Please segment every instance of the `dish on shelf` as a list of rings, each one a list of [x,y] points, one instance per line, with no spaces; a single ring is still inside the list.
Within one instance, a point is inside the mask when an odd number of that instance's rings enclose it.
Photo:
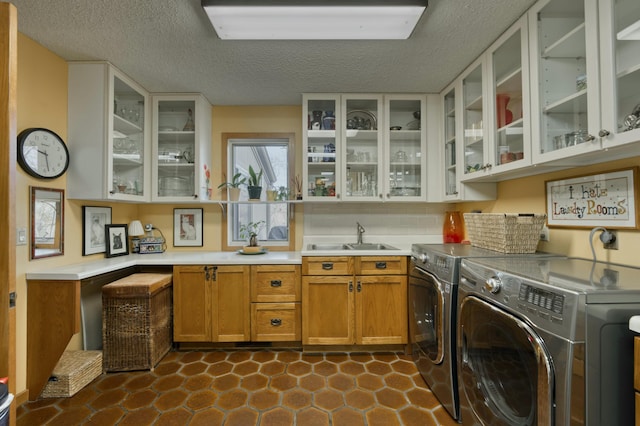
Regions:
[[[377,121],[376,117],[372,112],[364,110],[353,110],[348,112],[346,117],[347,121],[347,129],[368,130],[377,130]]]
[[[176,128],[174,127],[167,126],[163,127],[159,127],[159,131],[164,132],[172,131],[176,131]]]
[[[262,248],[261,250],[254,252],[245,252],[244,249],[241,249],[237,251],[238,254],[245,255],[259,255],[264,254],[268,252],[267,248]]]
[[[420,120],[418,119],[411,121],[405,125],[405,129],[410,130],[420,130]]]

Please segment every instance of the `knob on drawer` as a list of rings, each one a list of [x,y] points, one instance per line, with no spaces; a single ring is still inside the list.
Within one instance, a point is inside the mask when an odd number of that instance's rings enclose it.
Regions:
[[[280,326],[282,324],[282,320],[278,318],[274,318],[270,320],[271,325],[274,326]]]

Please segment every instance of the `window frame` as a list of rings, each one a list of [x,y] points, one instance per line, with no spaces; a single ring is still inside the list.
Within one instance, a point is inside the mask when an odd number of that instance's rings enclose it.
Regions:
[[[232,146],[230,140],[244,139],[249,140],[271,140],[278,139],[287,141],[287,163],[289,180],[291,181],[295,175],[295,133],[221,133],[221,160],[222,169],[226,174],[226,176],[232,176],[231,171],[229,170]],[[293,209],[293,204],[287,201],[288,215],[288,244],[278,245],[260,244],[272,251],[293,251],[295,247],[295,219]],[[226,251],[238,250],[242,246],[230,245],[228,238],[229,219],[233,220],[231,212],[231,207],[233,204],[246,203],[246,201],[235,202],[229,201],[222,217],[221,224],[221,248]]]

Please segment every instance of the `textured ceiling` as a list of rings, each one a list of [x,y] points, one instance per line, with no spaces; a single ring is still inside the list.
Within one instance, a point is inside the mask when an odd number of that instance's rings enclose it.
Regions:
[[[215,105],[293,105],[301,103],[301,93],[308,92],[439,92],[533,4],[536,0],[431,0],[426,12],[410,40],[392,41],[227,41],[219,40],[198,0],[11,0],[18,10],[19,31],[67,60],[108,60],[151,92],[201,92]]]

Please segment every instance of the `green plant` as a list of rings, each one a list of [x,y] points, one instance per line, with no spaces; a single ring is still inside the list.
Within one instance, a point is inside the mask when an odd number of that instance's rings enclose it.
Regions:
[[[284,201],[289,199],[289,190],[288,188],[284,186],[280,186],[279,188],[278,186],[277,192],[276,199],[280,201]]]
[[[228,181],[222,182],[218,187],[219,189],[226,188],[238,188],[242,185],[246,183],[246,177],[245,177],[240,173],[236,173],[230,182]],[[224,175],[225,180],[226,179],[226,175]]]
[[[263,171],[261,168],[258,174],[256,172],[250,164],[249,169],[249,179],[248,186],[255,186],[253,187],[261,186],[261,182]]]
[[[239,237],[243,240],[249,240],[253,235],[257,236],[262,229],[266,223],[264,220],[256,222],[251,222],[244,224],[239,227]]]

